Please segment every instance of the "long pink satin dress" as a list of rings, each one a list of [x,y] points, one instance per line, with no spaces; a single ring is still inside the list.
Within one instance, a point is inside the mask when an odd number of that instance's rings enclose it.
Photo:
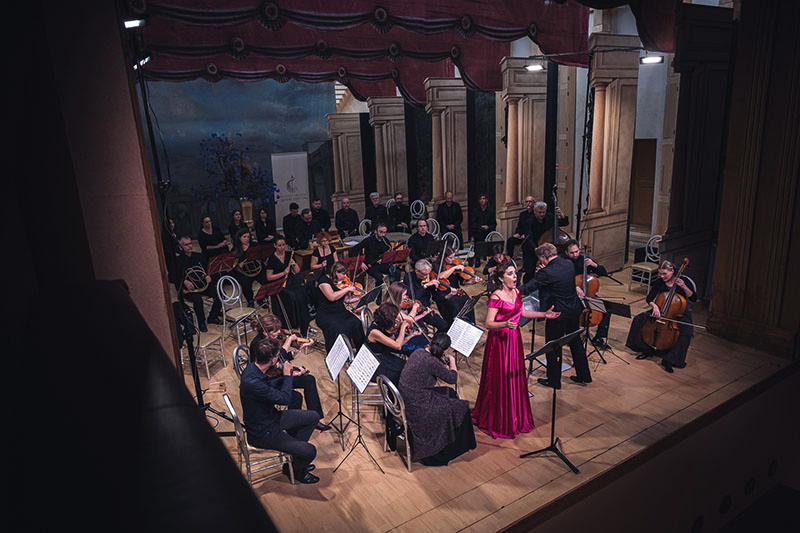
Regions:
[[[519,433],[526,433],[535,428],[529,398],[522,337],[519,329],[502,328],[488,331],[477,400],[472,411],[472,421],[481,430],[493,438],[513,438]],[[518,322],[522,311],[522,297],[517,289],[515,304],[510,304],[498,297],[490,297],[487,306],[498,309],[495,320],[499,322],[510,320]]]

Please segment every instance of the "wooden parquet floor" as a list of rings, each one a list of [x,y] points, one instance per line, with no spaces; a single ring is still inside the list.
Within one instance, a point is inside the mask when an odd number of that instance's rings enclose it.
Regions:
[[[383,475],[359,446],[336,473],[332,472],[356,440],[356,428],[351,425],[345,433],[345,453],[336,432],[315,433],[310,441],[317,446],[316,473],[322,479],[317,485],[291,485],[283,475],[269,473],[255,481],[253,488],[280,531],[498,531],[621,462],[789,364],[786,360],[733,344],[698,329],[690,349],[687,367],[668,375],[655,359],[640,361],[623,346],[631,320],[616,316],[612,319],[609,342],[614,350],[605,352],[606,365],[595,355],[589,358],[594,382],[586,387],[574,384],[568,378],[574,371],[565,371],[558,397],[556,435],[560,437],[562,451],[581,471],[576,476],[552,453],[520,459],[520,454],[549,445],[551,417],[551,392],[535,382],[545,371],[537,368],[528,381],[536,429],[513,440],[491,438],[476,429],[477,448],[444,467],[426,467],[414,462],[410,474],[396,452],[383,452],[383,428],[377,406],[362,407],[363,434],[369,450],[384,470]],[[201,369],[202,387],[211,386],[204,399],[223,412],[225,408],[217,384],[222,382],[238,409],[238,381],[230,362],[236,338],[225,340],[227,367],[214,363],[210,384]],[[326,375],[323,352],[312,350],[296,359],[314,372],[328,421],[336,414],[336,384]],[[469,358],[469,367],[460,363],[459,395],[474,404],[483,355],[483,340]],[[644,287],[627,292],[628,269],[613,275],[625,284],[621,287],[604,279],[600,295],[625,297],[634,315],[644,309]],[[350,415],[349,382],[342,372],[343,406]],[[217,430],[232,430],[229,422],[209,417],[209,421]],[[476,309],[478,325],[482,325],[486,311],[485,298]],[[544,326],[536,325],[535,346],[542,347]],[[702,325],[706,313],[698,305],[693,312],[697,323]],[[236,460],[234,438],[222,438]],[[522,332],[525,343],[530,344],[531,335],[529,326]],[[189,370],[185,371],[187,387],[193,391]],[[473,294],[480,290],[478,286],[467,288]]]

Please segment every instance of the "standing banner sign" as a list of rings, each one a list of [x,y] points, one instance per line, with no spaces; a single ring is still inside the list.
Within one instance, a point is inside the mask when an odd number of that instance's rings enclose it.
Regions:
[[[307,152],[291,152],[289,153],[279,153],[271,155],[272,172],[273,180],[277,187],[280,198],[276,200],[275,207],[276,225],[281,225],[284,216],[289,214],[289,205],[293,202],[297,203],[301,209],[310,207]]]

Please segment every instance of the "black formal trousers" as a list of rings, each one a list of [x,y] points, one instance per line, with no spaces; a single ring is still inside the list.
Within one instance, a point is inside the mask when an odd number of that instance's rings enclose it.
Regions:
[[[579,321],[580,314],[563,316],[556,319],[547,319],[545,325],[545,336],[546,342],[560,338],[566,334],[580,329]],[[571,354],[577,378],[583,381],[591,381],[591,375],[582,339],[579,334],[568,344]],[[562,348],[560,346],[547,354],[547,379],[555,388],[560,388],[562,355]]]
[[[182,300],[190,302],[192,304],[194,312],[197,318],[198,326],[205,326],[206,320],[202,296],[212,297],[213,303],[208,315],[209,319],[217,319],[221,317],[222,304],[216,293],[216,285],[212,282],[203,292],[183,293],[181,296]]]
[[[280,411],[279,431],[268,434],[264,439],[252,439],[248,438],[248,442],[252,445],[259,448],[278,451],[291,454],[293,458],[293,466],[296,477],[303,476],[306,469],[316,456],[316,447],[308,442],[320,418],[315,411],[290,409],[285,411]]]
[[[292,383],[293,389],[300,389],[303,391],[302,395],[296,391],[292,391],[292,398],[288,406],[288,410],[298,410],[302,408],[302,404],[303,398],[305,398],[306,408],[317,413],[320,419],[324,418],[315,377],[310,374],[305,374],[292,377]],[[280,382],[283,378],[279,376],[278,383],[272,386],[278,389],[282,388]],[[290,361],[284,364],[292,364]]]

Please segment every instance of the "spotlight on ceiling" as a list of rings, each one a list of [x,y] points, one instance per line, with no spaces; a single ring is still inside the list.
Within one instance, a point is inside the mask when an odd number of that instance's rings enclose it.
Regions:
[[[657,55],[649,56],[646,51],[644,56],[639,57],[639,63],[644,65],[647,64],[659,64],[664,62],[664,55]]]
[[[148,25],[149,22],[147,18],[141,18],[137,19],[132,19],[124,20],[124,25],[125,29],[132,29],[142,27]]]
[[[545,59],[540,57],[532,56],[528,58],[528,63],[525,65],[525,69],[530,72],[537,72],[546,70]]]

